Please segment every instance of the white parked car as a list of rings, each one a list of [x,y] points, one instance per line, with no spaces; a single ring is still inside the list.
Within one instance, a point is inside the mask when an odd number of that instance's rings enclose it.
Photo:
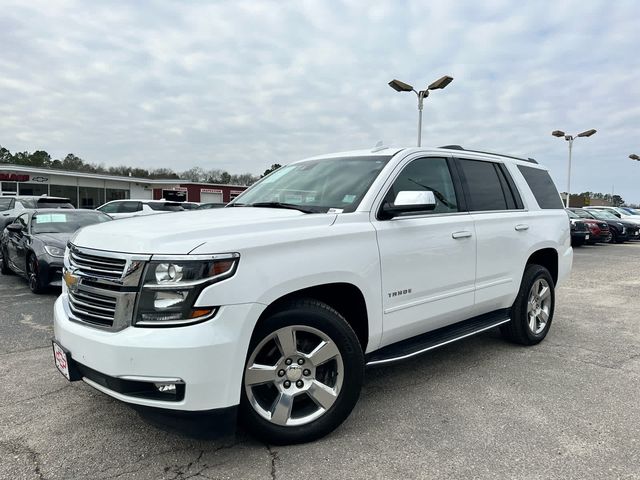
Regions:
[[[406,148],[351,152],[312,158],[283,167],[262,179],[225,208],[169,217],[146,217],[84,228],[72,239],[65,258],[65,286],[54,307],[55,361],[60,371],[71,380],[81,379],[102,392],[128,403],[177,411],[218,415],[220,428],[235,424],[236,415],[256,435],[273,444],[310,441],[331,432],[349,415],[360,394],[365,366],[407,360],[432,349],[498,326],[509,340],[526,345],[537,344],[547,335],[554,315],[555,288],[569,275],[572,263],[569,221],[548,171],[534,161],[449,147],[437,149]]]
[[[123,218],[137,216],[144,216],[179,211],[183,211],[184,209],[179,202],[174,202],[163,200],[144,200],[127,199],[123,200],[113,200],[102,205],[95,209],[107,214],[113,218]]]

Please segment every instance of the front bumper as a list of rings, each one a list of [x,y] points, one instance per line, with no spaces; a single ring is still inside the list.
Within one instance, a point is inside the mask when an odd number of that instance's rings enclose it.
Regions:
[[[62,284],[62,279],[63,259],[58,257],[54,257],[47,254],[44,254],[38,258],[38,266],[41,279],[43,285],[50,285],[60,287]]]
[[[184,385],[184,393],[181,399],[173,401],[125,393],[119,388],[109,388],[113,383],[96,381],[93,376],[83,376],[83,380],[95,388],[119,400],[138,405],[165,409],[196,412],[232,407],[239,403],[244,365],[251,335],[255,324],[265,306],[258,304],[246,304],[222,306],[214,318],[203,323],[189,326],[169,328],[145,328],[129,327],[116,332],[103,330],[70,320],[66,296],[65,292],[57,300],[54,307],[54,339],[69,352],[74,362],[105,376],[117,379],[163,383],[170,379],[180,379]]]

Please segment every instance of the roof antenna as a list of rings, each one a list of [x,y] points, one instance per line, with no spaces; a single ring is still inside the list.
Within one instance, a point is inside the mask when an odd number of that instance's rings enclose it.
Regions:
[[[387,146],[384,146],[384,144],[382,140],[381,140],[377,142],[375,146],[371,151],[371,153],[373,153],[384,150],[388,148]]]

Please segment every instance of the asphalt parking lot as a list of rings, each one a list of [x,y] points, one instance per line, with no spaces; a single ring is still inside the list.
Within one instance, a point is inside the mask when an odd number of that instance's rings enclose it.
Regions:
[[[640,276],[640,243],[584,247],[576,249],[571,280],[558,291],[555,321],[545,342],[530,349],[505,343],[495,331],[454,344],[412,361],[368,371],[360,402],[347,422],[330,436],[312,444],[287,447],[265,446],[242,433],[225,441],[199,440],[159,428],[142,419],[133,409],[78,382],[70,385],[53,367],[50,343],[52,306],[57,292],[37,296],[30,293],[25,282],[16,276],[0,278],[0,479],[73,479],[77,478],[166,479],[206,478],[211,479],[386,478],[577,478],[640,478]]]

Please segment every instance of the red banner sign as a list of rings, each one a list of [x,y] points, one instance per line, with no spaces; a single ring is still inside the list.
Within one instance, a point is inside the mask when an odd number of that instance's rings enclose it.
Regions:
[[[22,174],[6,173],[0,173],[0,181],[15,182],[28,182],[29,180],[29,175]]]

